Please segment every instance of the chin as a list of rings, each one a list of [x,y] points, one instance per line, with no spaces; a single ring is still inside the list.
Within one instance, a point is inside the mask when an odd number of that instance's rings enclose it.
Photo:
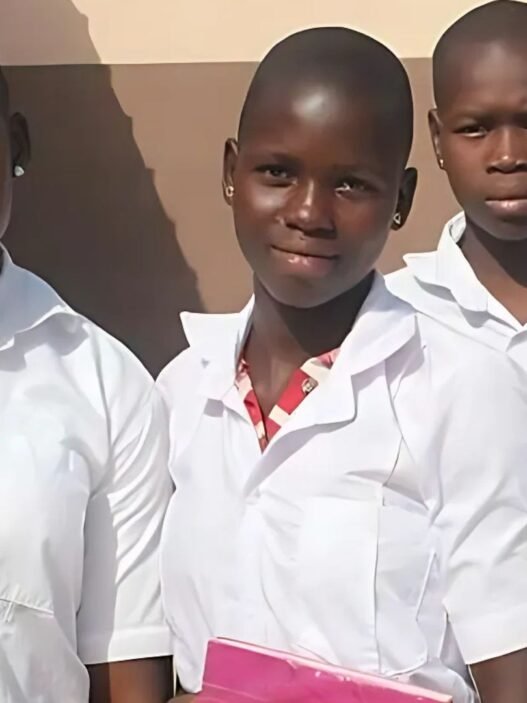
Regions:
[[[332,300],[339,297],[340,293],[335,293],[331,291],[323,291],[307,284],[305,281],[291,281],[286,284],[282,281],[280,285],[263,285],[269,295],[282,306],[299,309],[313,309],[319,307],[328,303]]]
[[[502,218],[498,220],[494,219],[484,228],[490,236],[500,241],[506,241],[514,242],[527,241],[527,218]]]
[[[477,236],[477,229],[484,235],[498,241],[511,242],[518,242],[527,240],[527,213],[495,213],[482,202],[476,210],[471,212],[470,208],[465,209],[467,223],[471,223]]]

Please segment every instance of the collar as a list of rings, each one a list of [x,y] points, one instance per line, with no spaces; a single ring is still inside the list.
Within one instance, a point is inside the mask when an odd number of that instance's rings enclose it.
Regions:
[[[0,248],[2,252],[2,267],[0,275],[0,351],[13,346],[16,337],[43,324],[52,317],[63,316],[68,322],[67,329],[74,331],[83,318],[65,303],[51,286],[34,274],[16,265],[11,258],[6,248],[0,244]]]
[[[382,275],[376,274],[371,290],[355,322],[353,328],[344,341],[333,366],[333,371],[317,393],[317,415],[322,414],[326,422],[341,416],[347,406],[348,415],[352,410],[353,396],[350,385],[345,380],[375,366],[390,357],[417,334],[416,316],[413,308],[387,291]],[[252,297],[248,304],[239,314],[201,314],[183,313],[181,317],[185,333],[190,346],[199,356],[206,367],[199,391],[211,399],[222,400],[234,384],[238,360],[250,327],[254,301]],[[335,402],[335,393],[342,397],[343,405]]]
[[[404,258],[405,263],[413,276],[421,283],[448,289],[460,306],[467,310],[478,312],[487,312],[489,294],[479,280],[460,249],[459,244],[465,229],[465,218],[464,213],[459,213],[445,225],[436,251],[432,252],[407,254]]]

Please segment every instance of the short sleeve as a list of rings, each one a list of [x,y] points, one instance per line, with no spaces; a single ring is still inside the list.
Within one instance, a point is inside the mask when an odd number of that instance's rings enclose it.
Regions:
[[[437,397],[432,410],[435,417],[435,434],[429,449],[435,458],[430,487],[431,502],[435,505],[434,525],[439,539],[444,580],[444,603],[459,646],[468,665],[527,648],[527,375],[503,354],[483,354],[472,359],[464,373],[457,378]]]
[[[145,372],[138,375],[136,368],[131,378],[123,378],[120,390],[116,389],[117,400],[109,404],[110,459],[102,480],[94,489],[89,501],[85,521],[85,547],[81,603],[77,619],[78,652],[83,662],[89,664],[170,655],[170,636],[164,619],[160,593],[159,547],[163,518],[171,493],[167,462],[167,422],[164,403]]]

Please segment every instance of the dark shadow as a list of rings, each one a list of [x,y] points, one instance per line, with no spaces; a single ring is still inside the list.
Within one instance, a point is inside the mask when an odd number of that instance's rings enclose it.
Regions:
[[[33,160],[27,174],[16,182],[14,212],[6,243],[16,261],[47,279],[70,304],[126,343],[143,361],[154,374],[185,345],[179,321],[181,309],[202,310],[202,305],[195,278],[178,244],[175,225],[166,214],[149,171],[134,138],[132,121],[124,112],[113,90],[110,68],[101,65],[89,35],[88,20],[67,0],[24,0],[24,15],[32,17],[40,32],[49,33],[50,46],[60,32],[68,32],[62,43],[79,49],[77,53],[90,65],[11,67],[6,71],[12,94],[12,108],[24,112],[29,121],[33,146]],[[156,108],[153,104],[151,120],[156,121]]]

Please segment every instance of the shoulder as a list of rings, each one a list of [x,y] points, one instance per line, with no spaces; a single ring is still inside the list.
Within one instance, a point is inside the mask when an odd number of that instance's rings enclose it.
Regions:
[[[154,380],[143,364],[138,358],[125,344],[90,320],[82,317],[82,323],[89,345],[89,350],[102,382],[109,392],[123,394],[128,393],[134,395],[148,393],[154,386]]]
[[[421,313],[417,313],[417,321],[423,345],[433,373],[436,377],[455,378],[464,385],[478,385],[485,387],[491,384],[495,386],[500,380],[502,375],[507,378],[514,378],[523,372],[504,351],[497,349],[483,338],[476,339],[463,331],[455,329],[442,320],[437,319]],[[494,379],[492,376],[491,371],[494,371]]]
[[[405,300],[408,300],[409,294],[419,289],[419,284],[408,265],[385,276],[385,280],[387,288],[392,294]]]
[[[204,364],[201,358],[190,346],[179,354],[166,365],[157,378],[156,384],[166,403],[169,409],[173,409],[177,400],[186,397],[190,388],[195,388],[204,368]]]
[[[187,347],[168,363],[159,374],[156,382],[159,387],[163,389],[171,390],[175,384],[179,384],[182,380],[182,376],[188,372],[195,371],[199,371],[202,367],[202,361],[192,348]]]
[[[419,316],[428,376],[426,405],[428,412],[430,437],[441,438],[435,445],[446,451],[449,447],[455,455],[470,453],[474,461],[489,451],[489,444],[499,448],[503,453],[524,452],[525,459],[527,448],[527,373],[506,354],[452,330],[433,320]]]

